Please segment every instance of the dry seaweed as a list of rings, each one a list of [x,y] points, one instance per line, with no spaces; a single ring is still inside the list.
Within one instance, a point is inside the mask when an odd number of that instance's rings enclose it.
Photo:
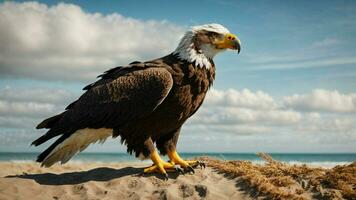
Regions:
[[[266,199],[351,199],[356,199],[356,162],[348,165],[337,166],[331,169],[313,167],[309,167],[306,165],[291,165],[274,160],[271,156],[265,153],[259,153],[258,156],[265,160],[266,164],[255,164],[249,161],[224,161],[205,157],[201,159],[206,161],[208,165],[214,168],[221,173],[223,173],[228,177],[236,179],[238,186],[248,190],[251,196]]]

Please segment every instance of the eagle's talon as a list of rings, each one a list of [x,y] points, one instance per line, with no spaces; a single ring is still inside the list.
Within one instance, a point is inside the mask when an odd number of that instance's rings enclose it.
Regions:
[[[169,179],[168,174],[167,173],[163,174],[164,179],[163,177],[163,179],[166,181],[170,180]]]
[[[181,174],[184,174],[184,172],[182,168],[180,166],[176,165],[174,167],[176,171],[177,172]]]
[[[202,161],[197,161],[199,166],[202,168],[206,168],[206,163]]]
[[[192,167],[188,165],[186,169],[186,171],[190,174],[194,174],[195,172],[195,171]]]

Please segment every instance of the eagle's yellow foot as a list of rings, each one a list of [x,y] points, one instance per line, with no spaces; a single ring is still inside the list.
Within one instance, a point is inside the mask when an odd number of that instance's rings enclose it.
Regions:
[[[169,160],[170,158],[170,163],[174,165],[177,164],[179,165],[187,171],[193,173],[194,173],[194,169],[193,168],[197,166],[200,166],[205,168],[205,163],[197,160],[192,160],[186,161],[181,158],[176,151],[169,151],[168,154]]]
[[[166,178],[164,179],[168,179],[168,175],[167,172],[176,172],[183,173],[183,170],[178,166],[172,163],[163,161],[159,155],[157,151],[153,151],[155,152],[151,153],[151,160],[152,160],[154,164],[151,166],[144,169],[144,172],[145,174],[150,173],[160,173]]]

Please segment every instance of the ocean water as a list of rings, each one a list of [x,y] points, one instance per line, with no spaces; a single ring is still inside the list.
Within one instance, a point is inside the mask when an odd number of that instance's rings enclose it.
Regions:
[[[306,164],[314,166],[328,167],[332,167],[338,165],[350,164],[356,160],[356,153],[271,153],[270,155],[275,159],[280,161],[285,162],[292,164]],[[140,162],[140,160],[131,155],[124,153],[79,153],[71,159],[76,162]],[[265,162],[254,153],[179,153],[184,158],[192,158],[200,156],[208,156],[221,159],[228,160],[246,160],[258,163],[262,163]],[[6,161],[21,162],[34,161],[39,153],[18,153],[0,152],[0,161]]]

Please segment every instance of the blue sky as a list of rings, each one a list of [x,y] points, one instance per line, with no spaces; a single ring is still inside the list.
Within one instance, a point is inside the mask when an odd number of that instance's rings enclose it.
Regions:
[[[213,91],[200,112],[184,127],[181,140],[181,150],[186,151],[200,151],[195,148],[197,142],[204,138],[200,150],[205,151],[251,152],[258,151],[289,152],[355,152],[356,132],[356,80],[356,1],[236,1],[218,0],[169,2],[165,1],[83,1],[37,1],[28,6],[21,1],[0,2],[0,29],[0,94],[0,137],[8,139],[1,146],[0,151],[34,151],[38,150],[27,146],[42,131],[34,131],[33,126],[41,119],[61,111],[65,105],[78,97],[84,85],[95,80],[95,76],[113,66],[126,64],[133,60],[143,60],[158,57],[173,51],[183,33],[191,26],[213,22],[222,24],[239,37],[242,42],[242,50],[239,56],[233,51],[226,51],[214,59],[217,66],[217,76]],[[121,151],[125,151],[123,147],[111,141],[104,147],[93,146],[90,151]],[[61,101],[50,98],[38,99],[34,96],[52,91]],[[21,93],[32,90],[35,91],[22,98]],[[15,124],[28,124],[17,128]],[[130,24],[138,28],[127,28]],[[21,136],[21,142],[14,145]],[[30,12],[20,12],[21,8]]]

